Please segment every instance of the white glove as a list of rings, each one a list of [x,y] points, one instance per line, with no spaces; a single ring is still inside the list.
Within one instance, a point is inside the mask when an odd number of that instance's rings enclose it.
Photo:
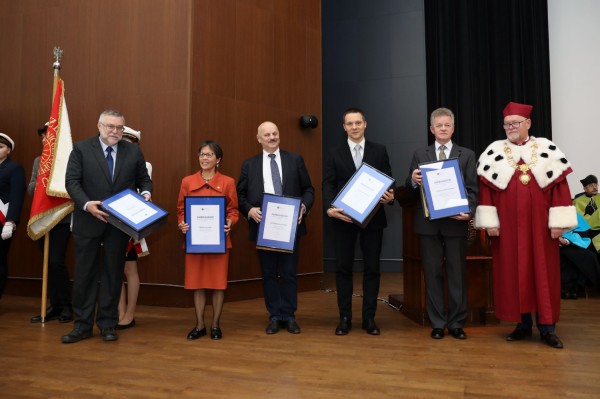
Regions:
[[[2,231],[1,236],[3,240],[5,240],[11,238],[13,234],[13,230],[15,229],[15,226],[13,222],[7,221],[4,225]]]

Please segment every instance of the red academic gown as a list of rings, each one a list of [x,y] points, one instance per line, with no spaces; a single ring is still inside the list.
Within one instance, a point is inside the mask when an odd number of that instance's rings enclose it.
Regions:
[[[551,239],[550,227],[569,228],[576,220],[566,176],[572,171],[563,154],[548,139],[533,139],[538,142],[538,149],[532,150],[531,140],[519,149],[509,143],[513,151],[513,159],[517,164],[530,163],[532,151],[537,152],[539,160],[527,174],[532,178],[527,186],[520,181],[521,172],[508,164],[504,150],[505,140],[493,143],[481,156],[478,168],[480,179],[479,204],[476,216],[476,226],[480,228],[493,228],[499,222],[500,236],[491,238],[493,262],[494,296],[495,315],[502,320],[520,322],[522,313],[537,312],[540,324],[553,324],[559,320],[560,302],[560,260],[558,239]],[[496,211],[497,221],[493,216]]]

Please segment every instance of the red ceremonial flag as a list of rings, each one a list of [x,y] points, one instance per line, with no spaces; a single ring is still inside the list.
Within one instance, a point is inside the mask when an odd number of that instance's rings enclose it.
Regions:
[[[28,234],[34,241],[43,236],[51,229],[64,217],[73,211],[74,206],[65,188],[65,174],[69,156],[72,149],[72,143],[71,130],[64,95],[64,82],[59,78],[54,97],[51,113],[42,152],[31,210],[30,217],[27,227]]]

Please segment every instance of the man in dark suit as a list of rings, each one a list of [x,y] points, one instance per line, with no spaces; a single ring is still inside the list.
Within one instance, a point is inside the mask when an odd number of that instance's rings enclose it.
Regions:
[[[418,164],[453,158],[458,159],[467,195],[470,212],[446,218],[431,220],[424,217],[422,206],[418,207],[414,227],[416,233],[420,235],[423,267],[427,290],[427,312],[432,325],[431,338],[442,339],[445,333],[443,329],[448,328],[449,333],[456,339],[467,339],[463,328],[467,315],[466,258],[467,246],[467,236],[469,220],[473,217],[477,205],[478,189],[478,182],[475,153],[471,150],[457,145],[451,141],[454,130],[454,114],[448,108],[439,108],[432,112],[430,120],[430,131],[435,137],[435,143],[426,148],[415,151],[406,181],[406,188],[413,191],[415,195],[419,195],[422,176]],[[446,313],[444,303],[444,263],[446,268],[446,274],[448,285],[448,309]]]
[[[285,323],[289,333],[299,334],[301,330],[295,319],[295,313],[297,309],[297,269],[299,246],[299,236],[305,235],[307,231],[303,218],[313,205],[314,199],[314,190],[302,156],[298,154],[280,150],[280,135],[277,126],[271,122],[264,122],[258,128],[257,139],[264,151],[243,163],[237,187],[239,211],[245,216],[249,223],[249,239],[257,241],[259,224],[262,219],[261,207],[264,193],[276,194],[303,198],[298,222],[297,239],[294,252],[288,253],[258,249],[258,253],[262,272],[265,303],[269,316],[269,322],[266,330],[266,334],[276,334]]]
[[[95,321],[99,328],[103,341],[115,341],[118,337],[114,329],[118,322],[118,305],[124,268],[125,253],[129,236],[106,221],[107,214],[101,210],[102,201],[125,189],[139,190],[146,200],[150,200],[152,183],[147,171],[144,157],[137,145],[122,140],[125,120],[120,111],[106,110],[100,116],[98,123],[99,136],[76,143],[70,155],[65,176],[66,188],[75,205],[73,216],[73,233],[75,245],[75,271],[73,293],[74,328],[71,332],[61,337],[62,343],[73,343],[92,336],[97,299],[98,307]]]
[[[363,285],[362,326],[370,335],[380,335],[380,330],[374,321],[380,282],[380,255],[382,244],[383,230],[387,225],[384,207],[379,206],[366,228],[356,226],[341,208],[330,207],[326,213],[331,219],[334,237],[334,247],[336,258],[336,284],[340,321],[335,331],[335,335],[347,335],[351,327],[352,314],[353,268],[356,241],[358,236],[364,260]],[[343,118],[343,127],[349,139],[329,153],[327,157],[322,187],[325,206],[330,206],[335,197],[353,175],[363,161],[389,176],[392,174],[388,155],[385,146],[366,140],[364,136],[367,122],[363,111],[357,108],[351,108],[345,111]],[[392,188],[383,194],[379,204],[391,204],[394,198]]]

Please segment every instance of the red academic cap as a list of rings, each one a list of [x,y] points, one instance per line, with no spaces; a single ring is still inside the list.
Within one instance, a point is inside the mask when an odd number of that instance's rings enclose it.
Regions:
[[[503,111],[503,116],[505,117],[509,115],[518,115],[529,119],[533,108],[531,105],[523,104],[513,102],[509,102]]]

